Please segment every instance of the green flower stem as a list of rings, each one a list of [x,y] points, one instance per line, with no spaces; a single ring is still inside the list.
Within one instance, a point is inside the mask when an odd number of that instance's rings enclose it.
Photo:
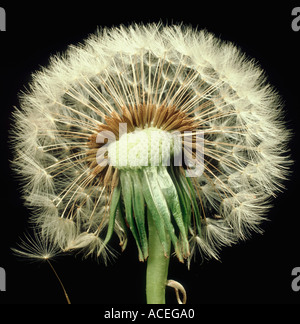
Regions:
[[[167,244],[167,248],[168,250],[164,252],[163,248],[161,243],[153,220],[149,208],[147,208],[148,232],[149,256],[147,261],[146,284],[146,290],[147,304],[165,304],[165,292],[167,280],[169,263],[170,257],[170,251],[171,241],[168,235]],[[167,252],[168,257],[166,257],[164,253]]]

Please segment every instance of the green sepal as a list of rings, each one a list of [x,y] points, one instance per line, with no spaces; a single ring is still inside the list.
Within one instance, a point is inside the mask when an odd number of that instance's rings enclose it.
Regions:
[[[196,223],[197,230],[199,235],[201,234],[201,214],[199,210],[198,204],[196,198],[194,187],[190,179],[181,174],[180,173],[179,178],[181,184],[187,194],[189,194],[191,200],[192,208],[194,214],[194,218]]]
[[[187,233],[190,226],[191,218],[191,201],[190,194],[189,196],[181,185],[180,187],[178,176],[177,172],[176,174],[172,165],[169,170],[171,178],[175,186],[179,199],[181,208],[182,216],[186,232]]]
[[[124,217],[125,217],[123,214],[123,208],[122,203],[120,198],[117,211],[117,220],[119,225],[122,229],[124,233],[124,237],[126,238],[122,242],[120,238],[120,244],[122,251],[122,253],[125,249],[127,245],[128,238],[127,227]]]
[[[181,262],[183,262],[183,258],[180,250],[178,246],[178,240],[175,234],[175,231],[171,221],[171,215],[168,206],[167,202],[161,189],[159,185],[158,180],[157,168],[153,167],[154,168],[148,168],[143,170],[143,185],[144,195],[147,205],[150,210],[162,244],[165,251],[167,251],[167,247],[166,243],[165,232],[169,235],[174,247],[176,255]]]
[[[142,185],[140,179],[140,178],[137,173],[137,172],[141,172],[139,171],[131,171],[130,174],[134,185],[133,188],[133,204],[134,216],[138,231],[140,239],[142,251],[145,259],[148,257],[148,242],[146,229],[145,216],[145,202],[142,189]]]
[[[168,239],[166,234],[163,220],[156,207],[154,201],[156,199],[153,195],[151,185],[148,178],[146,174],[142,171],[143,172],[139,173],[140,179],[143,184],[142,189],[143,193],[148,209],[151,210],[151,215],[156,228],[159,239],[162,245],[165,256],[165,257],[169,257],[168,250]]]
[[[189,254],[189,245],[187,237],[187,233],[186,228],[184,222],[179,199],[177,191],[175,186],[166,168],[167,167],[157,167],[157,179],[161,190],[164,196],[170,211],[177,225],[182,238],[183,246],[183,252],[186,258]]]
[[[118,186],[114,188],[111,197],[109,215],[109,221],[108,228],[106,236],[104,240],[104,244],[107,244],[109,240],[110,240],[114,230],[115,221],[118,205],[119,207],[120,195],[121,191],[120,184]]]
[[[122,193],[125,209],[126,219],[129,225],[129,227],[131,231],[136,242],[137,248],[138,248],[139,260],[142,261],[145,259],[142,252],[140,239],[138,234],[134,220],[133,213],[132,198],[133,200],[133,186],[130,175],[126,172],[120,171],[120,180],[122,188]]]

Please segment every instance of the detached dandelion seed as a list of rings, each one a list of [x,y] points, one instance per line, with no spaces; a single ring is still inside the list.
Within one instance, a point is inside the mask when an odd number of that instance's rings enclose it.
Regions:
[[[41,238],[40,234],[35,230],[33,235],[25,234],[24,237],[18,245],[18,248],[12,248],[13,253],[19,257],[25,258],[27,260],[31,260],[34,262],[41,262],[39,261],[47,262],[57,279],[64,293],[67,303],[71,305],[71,303],[65,288],[59,276],[53,266],[50,260],[54,258],[61,253],[60,248],[51,242],[45,240]]]
[[[18,248],[12,248],[12,250],[16,256],[24,258],[27,260],[29,259],[33,262],[46,261],[54,258],[62,252],[59,247],[53,244],[49,241],[45,241],[36,231],[34,234],[30,235],[26,233],[19,244],[18,243]]]
[[[281,112],[282,104],[276,92],[267,82],[258,64],[250,60],[231,43],[222,41],[206,31],[199,31],[183,26],[163,26],[159,23],[99,30],[82,45],[70,47],[63,57],[53,56],[48,67],[34,74],[29,91],[21,95],[21,108],[15,112],[12,144],[15,154],[13,165],[23,181],[25,202],[33,213],[32,220],[40,230],[42,242],[51,242],[64,251],[82,250],[85,257],[92,255],[107,262],[112,250],[108,245],[114,232],[119,239],[122,251],[126,248],[129,230],[136,241],[138,260],[147,262],[147,303],[164,303],[169,262],[172,251],[179,261],[190,265],[198,250],[203,258],[219,258],[220,249],[250,237],[252,231],[258,232],[270,206],[270,201],[282,187],[289,171],[290,160],[288,151],[289,131],[285,128]]]

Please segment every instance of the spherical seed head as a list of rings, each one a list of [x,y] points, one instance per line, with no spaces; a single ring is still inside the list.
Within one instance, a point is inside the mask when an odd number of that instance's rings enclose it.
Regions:
[[[122,249],[126,246],[129,222],[138,246],[140,259],[144,259],[147,254],[143,217],[136,217],[145,205],[151,205],[153,196],[166,200],[157,214],[168,215],[156,226],[167,231],[179,258],[191,258],[198,247],[202,255],[218,258],[218,248],[246,238],[253,231],[257,231],[268,209],[270,199],[282,186],[288,172],[289,161],[287,145],[289,137],[281,116],[281,101],[272,87],[267,83],[259,66],[243,54],[232,44],[221,41],[209,33],[181,26],[166,26],[151,24],[100,30],[94,35],[90,36],[84,45],[72,46],[63,57],[52,58],[50,65],[35,74],[29,91],[21,96],[21,109],[15,112],[15,122],[13,127],[12,146],[15,152],[14,168],[22,176],[26,203],[34,212],[33,222],[42,228],[43,238],[56,242],[63,250],[82,249],[89,255],[93,253],[97,256],[104,252],[112,231],[118,235]],[[190,179],[187,175],[197,149],[194,140],[197,132],[202,132],[204,146],[203,173]],[[154,153],[149,145],[142,146],[142,141],[153,137],[162,144],[156,145],[156,158],[149,162],[159,166],[154,170],[140,168]],[[169,165],[161,168],[166,161],[180,153],[188,159],[179,166]],[[174,132],[184,133],[190,131],[190,137],[185,139],[186,146],[178,144]],[[174,148],[167,154],[157,152],[166,146],[166,138],[170,138]],[[121,155],[134,152],[133,166]],[[127,125],[128,135],[120,135],[119,127],[122,123]],[[106,131],[106,139],[97,136]],[[110,139],[116,141],[105,146]],[[133,173],[137,168],[142,173]],[[126,212],[125,200],[129,205]],[[161,231],[162,247],[164,238]],[[156,195],[148,195],[155,190]],[[129,214],[134,209],[134,215]]]

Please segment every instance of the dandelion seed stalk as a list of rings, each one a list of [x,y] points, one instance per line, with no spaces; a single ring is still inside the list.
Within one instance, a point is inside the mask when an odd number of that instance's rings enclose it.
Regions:
[[[46,260],[49,265],[54,273],[57,279],[58,280],[61,287],[64,293],[66,300],[68,304],[71,304],[71,302],[68,295],[66,290],[62,282],[57,273],[52,265],[53,264],[49,261],[51,260],[46,259],[48,260]]]
[[[150,210],[148,208],[147,213],[148,224],[149,238],[149,256],[147,261],[146,284],[146,296],[148,304],[165,304],[165,293],[167,281],[169,263],[170,259],[170,252],[171,240],[167,237],[167,251],[164,252],[161,247],[161,244],[153,219],[152,219]]]

